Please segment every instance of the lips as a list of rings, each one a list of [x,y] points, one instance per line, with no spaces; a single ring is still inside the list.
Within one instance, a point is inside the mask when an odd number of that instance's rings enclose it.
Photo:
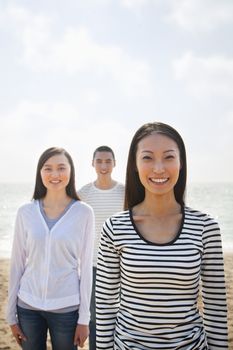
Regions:
[[[150,178],[150,179],[153,183],[160,184],[166,183],[169,179],[170,178]]]

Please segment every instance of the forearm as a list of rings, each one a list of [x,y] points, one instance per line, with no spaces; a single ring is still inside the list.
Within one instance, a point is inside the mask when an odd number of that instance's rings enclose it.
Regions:
[[[94,232],[94,217],[92,213],[89,217],[86,229],[85,236],[85,240],[83,243],[81,257],[80,261],[81,265],[80,272],[80,298],[79,313],[78,324],[88,325],[90,318],[90,302],[91,298],[93,274],[92,269],[93,252]]]
[[[19,292],[20,282],[24,272],[25,268],[26,255],[25,250],[25,240],[23,226],[21,218],[18,213],[15,226],[15,232],[12,249],[10,265],[10,270],[8,290],[8,301],[6,315],[6,319],[9,325],[13,325],[18,323],[16,312],[17,297]]]
[[[118,275],[114,277],[114,272],[108,275],[101,270],[101,267],[97,268],[96,289],[96,323],[97,345],[97,349],[103,349],[107,350],[113,349],[113,341],[115,329],[116,319],[117,314],[119,307],[119,279]]]
[[[210,350],[228,349],[228,338],[227,315],[227,307],[225,283],[223,257],[220,233],[216,223],[208,224],[208,228],[205,233],[204,248],[204,253],[202,259],[202,295],[204,307],[203,314],[205,330],[206,331],[208,344]]]

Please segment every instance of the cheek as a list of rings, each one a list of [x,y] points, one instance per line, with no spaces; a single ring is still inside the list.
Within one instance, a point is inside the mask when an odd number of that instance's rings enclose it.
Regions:
[[[172,164],[174,165],[170,168],[170,171],[177,175],[177,177],[179,177],[181,166],[179,160],[176,164]]]
[[[45,182],[48,176],[46,176],[46,174],[42,172],[40,173],[42,182],[44,183],[44,180]]]
[[[140,162],[141,161],[136,158],[135,165],[135,171],[139,173],[140,171],[141,173],[142,166]]]
[[[68,171],[65,176],[67,180],[70,180],[71,175],[71,171]]]
[[[138,176],[142,184],[145,180],[145,178],[147,178],[149,170],[148,171],[148,167],[144,165],[143,167],[140,163],[138,163],[136,169],[137,174],[138,172]]]
[[[149,172],[147,171],[151,171],[151,164],[149,163],[140,162],[140,159],[136,164],[136,171],[139,173],[143,174]]]

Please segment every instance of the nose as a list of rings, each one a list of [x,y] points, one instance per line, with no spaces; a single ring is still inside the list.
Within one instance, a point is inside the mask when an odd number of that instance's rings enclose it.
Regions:
[[[106,163],[102,163],[101,165],[101,169],[105,170],[107,168],[107,164]]]
[[[53,170],[51,173],[51,177],[55,178],[59,176],[59,171],[57,170]]]
[[[155,161],[153,165],[153,172],[156,173],[160,174],[164,172],[164,165],[162,161]]]

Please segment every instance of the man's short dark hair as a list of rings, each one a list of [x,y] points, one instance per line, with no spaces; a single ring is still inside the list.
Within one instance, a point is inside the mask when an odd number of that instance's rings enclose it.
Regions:
[[[115,156],[113,151],[109,146],[103,145],[104,146],[100,146],[96,148],[93,154],[93,161],[97,152],[110,152],[112,155],[114,160],[115,160]]]

